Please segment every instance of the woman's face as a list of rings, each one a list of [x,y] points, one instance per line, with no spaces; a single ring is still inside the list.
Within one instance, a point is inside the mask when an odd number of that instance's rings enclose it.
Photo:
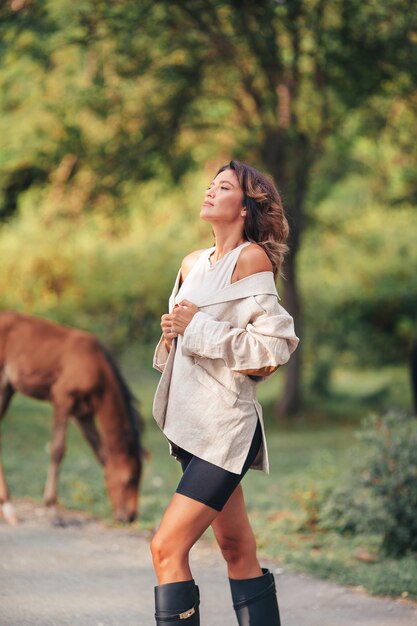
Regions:
[[[206,191],[204,200],[201,206],[200,217],[204,220],[210,223],[217,223],[221,222],[230,223],[240,219],[243,223],[246,210],[243,206],[243,194],[234,170],[228,169],[218,174],[214,179]]]

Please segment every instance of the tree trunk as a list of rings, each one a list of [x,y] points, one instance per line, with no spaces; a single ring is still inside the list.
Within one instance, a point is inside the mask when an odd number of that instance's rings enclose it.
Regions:
[[[417,418],[417,338],[412,343],[410,351],[409,365],[410,367],[410,379],[412,392],[413,408],[414,414]]]
[[[277,403],[275,413],[278,421],[298,411],[301,405],[301,355],[302,341],[299,345],[295,351],[291,356],[289,362],[284,366],[286,373],[283,392]],[[285,269],[286,273],[285,289],[283,300],[283,306],[293,316],[296,334],[300,337],[300,330],[301,326],[300,317],[300,305],[297,284],[295,267],[296,253],[292,248],[286,259]]]
[[[286,277],[284,284],[283,305],[293,317],[296,334],[300,338],[301,330],[301,311],[296,273],[296,258],[300,245],[301,236],[303,228],[303,212],[308,185],[311,163],[311,152],[309,143],[305,136],[299,132],[291,141],[285,132],[279,130],[275,134],[270,132],[266,136],[262,153],[264,163],[278,185],[278,189],[284,192],[284,208],[290,225],[289,252],[285,261],[284,269]],[[275,413],[278,420],[298,412],[301,405],[301,377],[302,371],[301,342],[284,368],[286,372],[283,392],[277,403]]]

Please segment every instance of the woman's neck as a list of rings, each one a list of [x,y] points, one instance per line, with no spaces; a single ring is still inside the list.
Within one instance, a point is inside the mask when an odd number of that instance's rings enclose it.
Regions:
[[[242,234],[237,235],[236,233],[232,234],[220,235],[215,233],[215,250],[212,256],[212,261],[217,261],[221,258],[226,254],[232,250],[245,242],[245,240]]]

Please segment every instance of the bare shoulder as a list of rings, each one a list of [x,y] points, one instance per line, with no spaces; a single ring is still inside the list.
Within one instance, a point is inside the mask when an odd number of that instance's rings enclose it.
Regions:
[[[272,271],[272,265],[270,260],[264,249],[259,244],[254,243],[243,248],[239,255],[233,278],[233,282],[257,273],[267,271]]]
[[[183,282],[185,278],[199,258],[204,251],[204,249],[200,249],[192,252],[185,257],[184,258],[181,264],[181,278]]]

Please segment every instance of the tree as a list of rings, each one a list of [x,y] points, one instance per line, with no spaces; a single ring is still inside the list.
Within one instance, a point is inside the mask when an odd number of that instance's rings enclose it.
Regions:
[[[218,116],[218,123],[235,135],[234,153],[255,160],[272,175],[283,193],[291,228],[291,246],[286,265],[285,304],[294,316],[296,329],[302,336],[301,315],[296,276],[296,259],[306,221],[306,200],[314,168],[324,151],[328,137],[351,111],[372,106],[372,98],[379,94],[389,94],[396,85],[406,94],[414,88],[417,71],[417,41],[415,34],[417,15],[410,0],[395,0],[389,3],[351,1],[301,0],[266,0],[255,3],[245,0],[237,1],[192,0],[179,3],[166,3],[166,29],[170,31],[173,49],[189,51],[195,60],[200,50],[203,96],[214,102],[224,102],[226,114]],[[285,389],[277,409],[278,417],[295,412],[300,406],[301,351],[299,347],[288,364]],[[192,119],[187,122],[191,126],[197,122]]]
[[[0,176],[0,220],[9,219],[17,210],[19,195],[30,187],[39,186],[54,195],[68,195],[72,188],[77,191],[78,211],[104,211],[104,206],[109,214],[121,213],[126,206],[126,197],[135,183],[153,178],[178,180],[190,166],[188,152],[176,150],[176,139],[187,115],[187,101],[192,101],[198,84],[200,60],[196,57],[185,66],[176,62],[166,44],[169,35],[161,29],[160,18],[161,7],[148,0],[123,0],[119,2],[88,0],[78,4],[67,0],[48,1],[14,0],[0,6],[0,51],[4,64],[0,73],[1,103],[0,131],[4,148]],[[57,187],[65,192],[56,194]]]
[[[4,214],[13,212],[19,193],[31,184],[43,184],[47,178],[58,189],[78,187],[78,207],[117,212],[123,208],[128,187],[136,181],[169,176],[175,184],[199,159],[198,146],[211,145],[211,155],[233,155],[270,172],[282,192],[291,227],[291,246],[285,269],[284,302],[294,316],[297,333],[303,337],[295,262],[304,230],[315,214],[307,205],[308,192],[328,140],[348,114],[356,110],[372,113],[376,98],[388,98],[399,92],[404,100],[416,85],[417,14],[412,0],[377,1],[341,0],[188,0],[182,2],[139,0],[85,0],[80,4],[68,0],[44,1],[14,0],[0,9],[1,24],[0,45],[6,62],[1,85],[8,95],[2,107],[4,121],[0,129],[7,145],[3,176]],[[283,416],[296,411],[300,404],[302,342],[287,366],[286,386],[276,413]],[[366,131],[378,133],[385,119],[370,126]]]

